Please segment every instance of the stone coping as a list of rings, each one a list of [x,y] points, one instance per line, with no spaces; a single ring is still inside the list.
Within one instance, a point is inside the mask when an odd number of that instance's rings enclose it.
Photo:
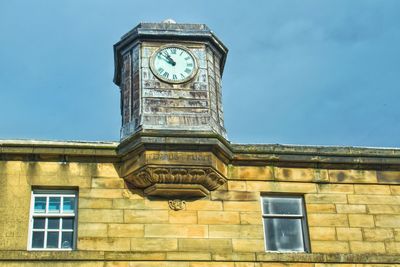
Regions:
[[[284,145],[276,144],[233,144],[216,134],[205,132],[193,133],[189,132],[159,131],[143,131],[122,142],[60,141],[16,140],[0,140],[0,154],[9,154],[28,155],[32,154],[93,156],[122,158],[132,152],[141,150],[192,151],[201,151],[201,148],[218,152],[226,161],[234,164],[238,162],[281,162],[313,164],[317,163],[326,164],[343,164],[400,165],[400,148],[377,148],[367,147],[323,146]]]
[[[399,263],[399,255],[375,254],[351,254],[335,253],[331,254],[311,253],[267,253],[263,252],[255,253],[243,253],[201,252],[126,252],[100,251],[39,251],[9,250],[2,250],[0,253],[0,261],[187,261],[242,262],[271,262],[294,263],[363,263],[389,264]]]

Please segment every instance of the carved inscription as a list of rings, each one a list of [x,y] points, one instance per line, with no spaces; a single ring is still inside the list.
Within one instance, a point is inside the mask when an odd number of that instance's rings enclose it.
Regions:
[[[151,160],[172,161],[180,161],[185,162],[189,161],[196,162],[210,162],[212,159],[211,155],[207,155],[189,154],[185,155],[174,153],[167,153],[169,154],[163,153],[159,153],[155,154],[152,154],[148,155],[148,159]]]

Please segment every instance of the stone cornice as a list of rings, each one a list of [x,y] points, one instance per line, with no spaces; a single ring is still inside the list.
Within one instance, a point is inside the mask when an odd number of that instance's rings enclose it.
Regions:
[[[174,151],[212,151],[226,163],[241,164],[291,164],[305,166],[325,165],[327,166],[344,164],[358,168],[363,165],[367,165],[374,169],[380,166],[389,166],[400,167],[400,148],[375,148],[328,146],[305,146],[270,144],[232,144],[216,134],[205,132],[196,133],[167,131],[163,132],[151,131],[143,131],[122,142],[53,141],[19,140],[0,140],[0,155],[55,155],[94,157],[114,157],[122,160],[133,153],[135,154],[148,149]]]

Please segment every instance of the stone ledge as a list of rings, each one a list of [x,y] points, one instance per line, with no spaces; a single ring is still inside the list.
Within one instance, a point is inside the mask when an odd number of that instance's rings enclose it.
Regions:
[[[336,253],[332,254],[310,253],[263,253],[209,253],[214,262],[248,262],[249,260],[253,262],[272,262],[295,263],[299,262],[304,263],[360,263],[390,264],[399,263],[399,255],[375,254],[348,254]],[[2,250],[0,253],[0,261],[106,261],[167,261],[169,252],[121,252],[99,251],[32,251],[10,250]],[[211,261],[204,259],[204,252],[199,252],[201,257],[196,260],[188,260],[187,255],[183,252],[181,257],[174,251],[174,261]],[[192,252],[191,254],[197,254]]]

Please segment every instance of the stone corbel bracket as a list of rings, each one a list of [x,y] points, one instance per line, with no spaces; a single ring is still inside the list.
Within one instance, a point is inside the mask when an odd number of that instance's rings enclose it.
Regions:
[[[165,166],[155,165],[157,166],[145,166],[132,173],[129,177],[128,181],[136,187],[143,189],[146,195],[168,197],[204,197],[208,195],[210,190],[211,192],[226,183],[227,179],[211,167]]]

